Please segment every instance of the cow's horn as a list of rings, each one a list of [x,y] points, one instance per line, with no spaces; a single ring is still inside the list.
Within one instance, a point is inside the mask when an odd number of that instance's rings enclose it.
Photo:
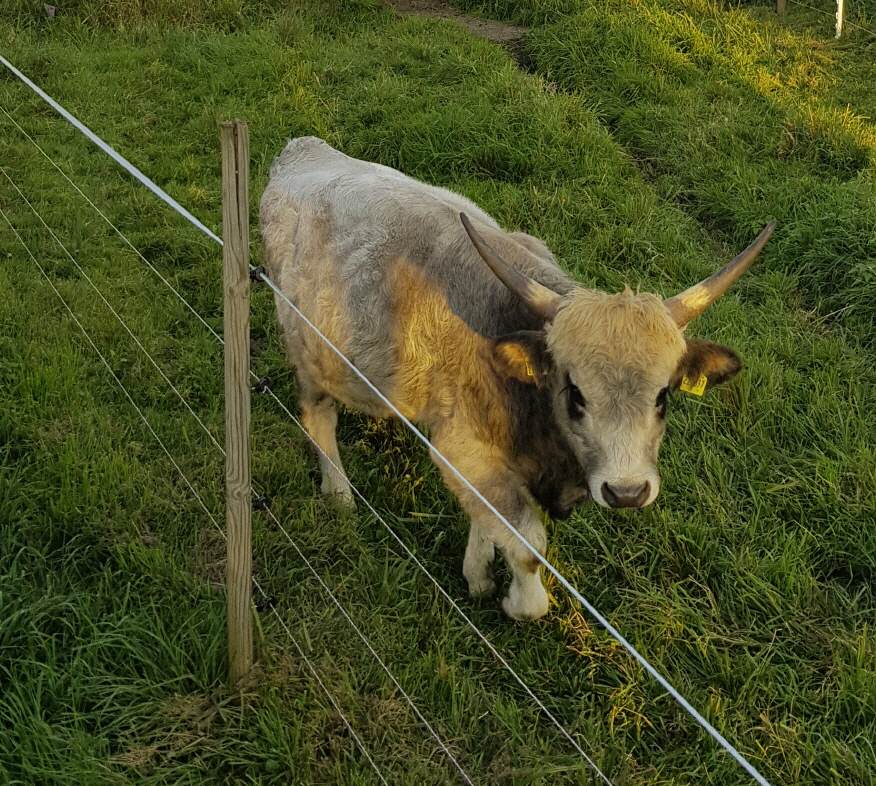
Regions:
[[[760,233],[752,243],[719,271],[695,285],[664,301],[664,305],[668,309],[677,325],[682,327],[704,312],[706,308],[727,291],[753,263],[773,233],[776,223],[771,221]]]
[[[558,294],[523,274],[503,259],[483,238],[474,228],[467,214],[460,213],[460,219],[470,239],[480,255],[494,273],[510,290],[518,295],[532,312],[547,321],[551,321],[556,314],[561,298]]]

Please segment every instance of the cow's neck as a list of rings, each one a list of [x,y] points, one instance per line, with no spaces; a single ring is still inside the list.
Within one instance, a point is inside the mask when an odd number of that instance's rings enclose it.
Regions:
[[[586,482],[579,464],[558,427],[554,415],[550,391],[546,388],[510,380],[504,383],[509,414],[511,450],[529,488],[540,505],[555,517],[567,515],[576,488],[585,494]]]

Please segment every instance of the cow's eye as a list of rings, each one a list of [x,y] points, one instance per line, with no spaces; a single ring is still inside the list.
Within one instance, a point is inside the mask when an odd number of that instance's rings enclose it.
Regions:
[[[586,406],[586,402],[578,387],[574,385],[569,376],[567,374],[566,381],[567,402],[569,417],[575,421],[583,417],[584,411]]]
[[[665,418],[667,412],[669,388],[665,387],[659,391],[655,405],[658,411],[658,417]]]

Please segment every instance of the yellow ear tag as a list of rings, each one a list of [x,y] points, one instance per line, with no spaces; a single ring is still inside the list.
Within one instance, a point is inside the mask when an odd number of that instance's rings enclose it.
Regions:
[[[524,360],[525,372],[528,378],[536,378],[532,367],[528,360]]]
[[[702,396],[706,390],[708,379],[705,374],[701,374],[694,385],[687,376],[683,376],[679,389],[686,393],[697,396]]]

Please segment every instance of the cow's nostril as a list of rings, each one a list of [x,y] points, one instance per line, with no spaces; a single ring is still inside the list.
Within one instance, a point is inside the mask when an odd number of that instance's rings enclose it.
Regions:
[[[603,497],[609,506],[615,508],[639,508],[645,504],[650,494],[650,482],[646,481],[639,485],[619,485],[612,486],[605,481],[602,485],[602,491]]]
[[[635,501],[635,507],[641,507],[645,505],[650,495],[651,486],[649,481],[645,481],[638,494]]]
[[[603,497],[607,504],[612,507],[617,507],[617,498],[610,485],[606,481],[602,485],[601,489]]]

